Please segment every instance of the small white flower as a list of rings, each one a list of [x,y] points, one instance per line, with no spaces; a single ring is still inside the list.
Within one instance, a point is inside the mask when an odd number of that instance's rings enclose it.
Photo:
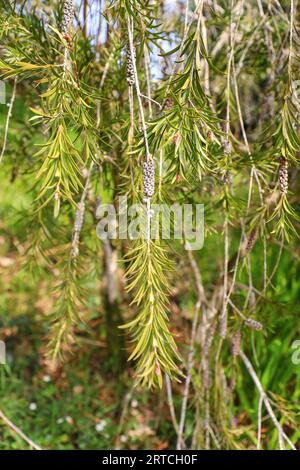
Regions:
[[[106,422],[103,420],[99,422],[95,425],[95,430],[98,432],[102,432],[104,429],[106,425]]]
[[[123,443],[127,442],[127,436],[123,434],[120,436],[120,441]]]
[[[58,418],[57,420],[57,424],[62,424],[64,422],[64,418]]]
[[[133,399],[131,403],[132,408],[137,408],[138,404],[138,401],[135,399]]]
[[[49,383],[51,381],[51,377],[48,375],[44,375],[43,377],[43,381],[47,383]]]
[[[73,424],[73,418],[70,416],[65,416],[65,421],[69,424]]]
[[[34,402],[33,402],[29,404],[29,410],[32,411],[36,411],[37,407],[37,404]]]

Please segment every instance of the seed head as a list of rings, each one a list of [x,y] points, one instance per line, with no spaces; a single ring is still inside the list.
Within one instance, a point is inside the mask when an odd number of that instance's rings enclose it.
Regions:
[[[142,168],[143,178],[143,188],[144,196],[147,197],[151,197],[154,195],[155,185],[155,175],[154,162],[151,158],[149,161],[145,161],[143,164]]]
[[[286,194],[288,190],[288,163],[286,159],[282,157],[280,160],[279,173],[279,177],[280,191],[283,196],[286,195]]]
[[[255,228],[250,232],[250,234],[247,241],[246,250],[245,248],[246,254],[247,254],[251,252],[255,243],[257,234],[257,232]]]
[[[247,318],[245,321],[245,324],[249,327],[257,331],[259,331],[263,329],[263,325],[259,322],[251,318]]]
[[[134,72],[134,68],[131,53],[130,46],[128,43],[126,51],[126,76],[127,82],[129,86],[133,86],[135,81]],[[135,56],[135,49],[134,52],[134,58]]]
[[[74,9],[73,0],[65,0],[64,3],[62,20],[61,25],[61,34],[66,35],[68,31],[69,27],[73,20],[74,16]]]

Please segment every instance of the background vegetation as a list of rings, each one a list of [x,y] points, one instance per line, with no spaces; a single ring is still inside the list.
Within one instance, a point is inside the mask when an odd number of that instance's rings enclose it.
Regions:
[[[44,0],[0,1],[0,73],[6,89],[6,104],[0,104],[1,153],[0,174],[0,339],[6,342],[8,364],[0,366],[0,449],[103,449],[114,448],[135,449],[283,449],[300,448],[299,417],[300,365],[292,361],[294,342],[300,339],[299,314],[300,285],[299,242],[299,95],[299,6],[297,1],[258,0],[156,1],[119,0],[108,2],[101,0],[76,2],[73,18],[70,1]],[[96,233],[96,208],[100,202],[115,202],[118,195],[127,195],[131,202],[204,203],[206,236],[203,250],[189,252],[180,241],[163,244],[163,240],[98,240]],[[143,163],[155,163],[155,189],[153,197],[143,189]]]

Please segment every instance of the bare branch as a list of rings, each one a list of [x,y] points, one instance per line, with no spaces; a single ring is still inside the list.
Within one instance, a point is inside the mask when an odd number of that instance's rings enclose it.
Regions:
[[[17,426],[4,414],[2,410],[0,410],[0,419],[2,419],[5,424],[15,433],[23,439],[32,449],[37,450],[42,450],[40,446],[33,442],[30,438],[26,436],[24,432]]]

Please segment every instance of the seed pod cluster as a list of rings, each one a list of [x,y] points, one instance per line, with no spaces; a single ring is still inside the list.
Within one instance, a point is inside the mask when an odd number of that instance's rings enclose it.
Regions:
[[[237,330],[233,335],[232,337],[231,348],[232,355],[235,357],[239,355],[241,342],[241,331],[239,330]]]
[[[128,43],[126,51],[126,76],[127,82],[129,86],[133,86],[135,81],[134,72],[134,68],[131,53],[130,49],[130,45]],[[134,58],[135,56],[135,49],[134,52]]]
[[[259,331],[263,329],[263,325],[259,322],[251,318],[247,318],[245,321],[245,324],[249,327],[257,331]]]
[[[74,9],[73,0],[65,0],[64,3],[62,20],[61,25],[61,32],[63,35],[67,33],[70,25],[72,23],[74,16]]]
[[[256,237],[257,233],[255,227],[250,233],[250,234],[248,238],[247,243],[245,250],[246,254],[250,253],[252,250],[256,240]]]
[[[145,161],[143,164],[142,168],[143,180],[143,192],[145,197],[151,197],[154,195],[155,185],[155,175],[154,162],[151,158],[149,161]]]
[[[282,157],[280,160],[279,173],[279,177],[280,191],[283,196],[286,195],[286,194],[288,190],[288,163],[286,159]]]

